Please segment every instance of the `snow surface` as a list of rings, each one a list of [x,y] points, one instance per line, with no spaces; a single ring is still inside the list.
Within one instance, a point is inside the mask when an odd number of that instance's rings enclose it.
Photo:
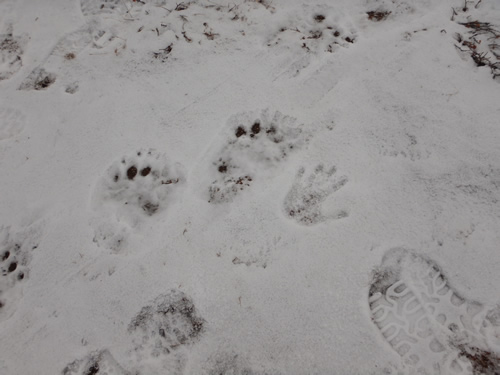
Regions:
[[[492,67],[478,67],[470,55],[473,47],[495,62],[496,39],[484,34],[472,39],[473,28],[462,25],[476,20],[500,27],[500,2],[491,0],[461,2],[457,0],[258,0],[196,0],[177,3],[173,0],[0,0],[0,312],[0,374],[114,375],[119,374],[496,374],[500,373],[500,272],[500,85]]]

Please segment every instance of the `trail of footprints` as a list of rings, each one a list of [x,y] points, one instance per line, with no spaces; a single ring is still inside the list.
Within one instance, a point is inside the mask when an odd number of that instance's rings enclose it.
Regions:
[[[246,1],[236,6],[194,1],[176,2],[164,0],[141,1],[123,0],[80,0],[80,10],[87,24],[63,37],[42,64],[34,69],[20,86],[20,90],[44,90],[53,85],[58,76],[74,75],[79,65],[72,63],[87,48],[95,49],[93,54],[113,56],[129,50],[146,53],[147,57],[140,57],[140,64],[158,62],[165,63],[175,51],[178,43],[187,43],[198,47],[206,43],[211,49],[226,43],[234,43],[234,34],[251,35],[250,30],[258,28],[260,24],[275,20],[272,16],[276,10],[270,1]],[[355,43],[357,39],[356,29],[346,20],[350,17],[328,7],[314,7],[306,6],[294,14],[275,34],[268,37],[266,43],[269,47],[280,46],[280,51],[295,47],[314,54],[321,52],[331,53]],[[21,66],[22,44],[15,41],[11,35],[5,38],[7,47],[2,58],[10,67],[4,71],[8,77]],[[143,51],[144,39],[132,35],[131,29],[143,35],[153,32],[165,42],[154,51]],[[76,82],[63,82],[67,93],[74,94],[78,89]],[[213,19],[226,22],[222,30],[216,30],[206,21]],[[266,17],[262,17],[262,8],[266,9]],[[0,81],[3,74],[0,68]],[[213,40],[220,40],[217,44]]]
[[[207,322],[199,312],[191,298],[177,288],[171,290],[157,297],[150,303],[144,307],[132,318],[127,330],[130,338],[128,355],[128,364],[118,363],[109,349],[93,350],[85,358],[75,360],[66,365],[62,371],[61,375],[113,375],[186,374],[186,365],[189,354],[189,348],[198,343],[206,332]],[[215,352],[202,367],[202,373],[209,375],[224,374],[271,375],[267,372],[255,372],[235,353]]]
[[[372,320],[390,345],[402,358],[405,364],[424,374],[498,374],[500,370],[500,356],[494,353],[493,348],[498,348],[499,341],[500,313],[499,309],[488,310],[484,305],[464,298],[451,286],[439,267],[435,262],[410,250],[397,248],[389,251],[385,254],[381,265],[374,273],[369,292],[369,303]]]
[[[121,375],[166,373],[171,374],[183,374],[186,358],[186,353],[184,349],[196,344],[203,335],[206,322],[199,313],[191,298],[179,290],[173,289],[159,296],[153,301],[142,309],[130,322],[128,329],[130,336],[130,351],[129,356],[133,361],[128,370],[116,361],[110,351],[106,349],[91,352],[87,357],[69,363],[62,371],[62,375]]]

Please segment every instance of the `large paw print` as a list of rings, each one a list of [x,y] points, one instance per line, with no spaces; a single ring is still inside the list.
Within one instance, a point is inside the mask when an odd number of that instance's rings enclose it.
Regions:
[[[324,166],[320,163],[309,176],[305,178],[305,168],[300,168],[291,189],[287,195],[284,202],[284,209],[286,216],[296,221],[297,223],[305,225],[313,225],[328,219],[339,219],[348,216],[347,211],[341,210],[329,215],[322,214],[322,203],[332,194],[344,186],[348,180],[345,176],[335,177],[336,171],[335,167],[325,171]]]
[[[180,182],[180,175],[174,166],[170,165],[165,156],[152,150],[140,150],[133,154],[124,157],[112,164],[101,180],[95,195],[96,202],[120,210],[124,209],[130,213],[141,213],[148,216],[154,215],[166,205],[169,195],[174,186]]]
[[[191,298],[179,290],[172,290],[159,296],[150,304],[142,308],[140,312],[133,318],[129,326],[129,332],[132,336],[132,341],[134,348],[131,353],[131,357],[136,357],[135,366],[140,369],[139,373],[148,374],[156,373],[185,374],[183,370],[186,360],[185,355],[188,348],[198,342],[204,333],[205,320],[199,314]]]
[[[296,123],[296,118],[284,115],[279,112],[270,113],[267,109],[259,113],[248,112],[237,114],[229,119],[228,124],[231,132],[225,144],[219,152],[217,159],[213,164],[212,170],[216,178],[209,187],[210,202],[229,202],[240,192],[251,186],[259,176],[273,170],[279,164],[286,160],[290,154],[301,148],[307,141],[307,135]]]
[[[233,135],[230,138],[228,144],[223,150],[223,154],[226,154],[236,162],[241,156],[261,165],[262,167],[271,166],[282,161],[288,157],[289,153],[301,147],[305,140],[305,135],[296,123],[296,119],[290,116],[283,115],[281,112],[270,113],[267,109],[258,114],[246,112],[238,114],[230,118],[228,122],[232,130]]]

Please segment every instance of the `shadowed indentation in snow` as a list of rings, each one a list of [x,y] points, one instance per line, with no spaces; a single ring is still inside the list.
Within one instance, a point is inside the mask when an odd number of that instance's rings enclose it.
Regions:
[[[0,228],[0,321],[6,320],[15,313],[17,304],[23,295],[24,284],[28,278],[30,269],[29,268],[32,256],[32,252],[38,247],[38,241],[40,233],[40,229],[36,227],[29,227],[20,232],[14,232],[9,228]]]
[[[90,354],[85,358],[71,362],[62,370],[62,375],[133,375],[121,367],[110,353],[109,350],[100,350],[102,351],[97,351]]]
[[[6,34],[0,34],[0,81],[7,79],[14,75],[22,66],[23,48],[24,43],[23,38],[12,35],[14,34],[11,26]]]
[[[179,290],[173,290],[159,296],[151,303],[143,308],[131,321],[128,330],[132,337],[134,348],[131,354],[134,358],[140,373],[149,373],[163,371],[174,374],[182,374],[186,361],[186,356],[191,346],[199,341],[205,330],[205,320],[198,312],[191,298]]]
[[[169,203],[175,200],[175,192],[182,185],[183,179],[180,172],[181,166],[170,162],[166,156],[151,149],[142,149],[124,156],[112,163],[105,172],[98,180],[92,196],[92,203],[96,216],[93,222],[95,233],[94,242],[118,252],[126,241],[130,228],[137,228],[149,217],[158,215],[165,210]]]
[[[245,112],[232,116],[228,121],[228,129],[227,140],[217,153],[217,160],[213,163],[212,172],[215,178],[209,187],[209,203],[216,203],[230,202],[241,192],[251,187],[259,177],[271,173],[280,164],[287,160],[289,155],[300,149],[308,140],[307,134],[296,122],[295,118],[276,112],[272,113],[268,109],[261,112]]]
[[[18,110],[11,108],[4,107],[0,109],[0,141],[7,139],[12,138],[19,134],[23,131],[25,124],[25,117],[24,113]]]
[[[326,171],[320,163],[308,177],[305,176],[305,168],[300,168],[291,189],[286,196],[283,204],[283,208],[286,216],[303,225],[313,225],[331,219],[340,219],[348,216],[347,211],[342,210],[326,215],[322,212],[322,204],[328,198],[347,183],[348,179],[344,176],[337,177],[335,166]]]
[[[19,88],[19,90],[38,90],[36,91],[44,90],[51,86],[56,80],[56,75],[52,73],[47,72],[44,68],[37,68],[31,72],[28,76],[22,83]]]
[[[397,248],[387,252],[383,258],[381,266],[374,271],[368,298],[372,320],[390,345],[402,358],[405,363],[418,371],[429,374],[462,373],[485,374],[491,375],[499,373],[499,356],[493,353],[491,337],[500,326],[491,323],[491,318],[498,309],[488,310],[479,302],[468,300],[451,286],[438,265],[433,261],[410,250]]]

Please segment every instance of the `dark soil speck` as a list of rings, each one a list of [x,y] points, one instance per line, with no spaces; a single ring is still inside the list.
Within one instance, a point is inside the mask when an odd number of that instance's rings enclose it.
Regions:
[[[135,166],[131,166],[127,171],[127,176],[129,180],[133,180],[137,174],[137,168]]]
[[[151,168],[149,167],[145,167],[147,168],[143,168],[141,171],[141,176],[145,177],[145,176],[149,175],[150,171],[151,173]]]
[[[245,130],[242,126],[240,126],[236,129],[236,133],[235,134],[237,138],[238,138],[246,134],[247,134]]]
[[[17,264],[16,262],[12,262],[9,266],[8,268],[8,272],[12,272],[16,270],[17,268]]]
[[[325,16],[324,16],[320,14],[319,14],[315,16],[314,19],[316,22],[320,23],[324,21],[325,20]]]
[[[252,126],[251,130],[254,135],[260,133],[261,127],[260,129],[260,124],[257,120]]]

